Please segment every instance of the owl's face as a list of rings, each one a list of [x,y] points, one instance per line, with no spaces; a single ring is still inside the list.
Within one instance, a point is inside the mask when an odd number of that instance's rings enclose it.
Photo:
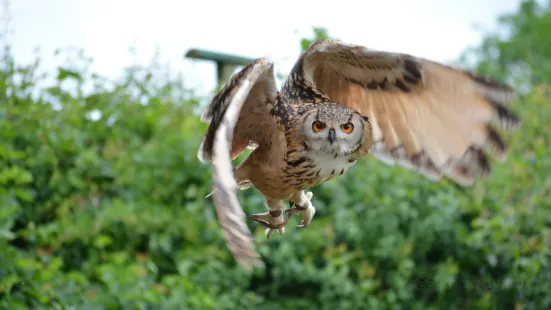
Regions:
[[[310,149],[316,152],[320,152],[329,153],[337,155],[347,155],[357,150],[363,141],[364,137],[365,123],[367,119],[355,111],[348,108],[343,105],[334,103],[324,103],[308,114],[302,128],[305,137]]]

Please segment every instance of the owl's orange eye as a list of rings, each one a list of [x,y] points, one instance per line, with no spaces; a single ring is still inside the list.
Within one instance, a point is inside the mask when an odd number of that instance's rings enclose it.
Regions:
[[[347,134],[351,133],[353,131],[354,127],[352,123],[345,123],[347,124],[342,124],[340,127],[343,132]]]
[[[316,132],[318,132],[322,131],[325,127],[326,126],[325,123],[318,121],[314,121],[312,125],[312,129]]]

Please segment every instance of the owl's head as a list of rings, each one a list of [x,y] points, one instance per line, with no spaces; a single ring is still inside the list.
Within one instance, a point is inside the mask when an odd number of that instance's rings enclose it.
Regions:
[[[370,125],[368,123],[368,118],[351,109],[341,104],[333,103],[321,103],[316,105],[316,109],[308,113],[302,129],[309,147],[312,151],[329,153],[339,155],[347,155],[357,150],[361,145],[364,139],[365,128]]]

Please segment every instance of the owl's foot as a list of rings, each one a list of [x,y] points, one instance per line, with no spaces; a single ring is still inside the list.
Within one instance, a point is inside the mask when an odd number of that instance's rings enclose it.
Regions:
[[[270,239],[274,232],[278,232],[282,236],[285,232],[285,226],[292,215],[293,214],[289,212],[285,212],[285,216],[284,217],[281,210],[253,214],[249,219],[268,228],[265,232],[267,238]]]
[[[295,203],[291,202],[291,208],[286,211],[286,215],[288,212],[292,214],[297,213],[302,217],[301,223],[296,227],[303,228],[308,226],[311,222],[315,213],[315,209],[312,204],[311,201],[313,194],[312,192],[308,192],[305,196],[306,196],[306,203],[303,203],[303,205],[299,205]]]
[[[315,209],[310,201],[314,193],[310,192],[305,194],[301,191],[292,197],[291,202],[290,200],[291,207],[283,212],[280,205],[275,208],[270,203],[267,205],[272,206],[271,212],[257,213],[249,217],[250,220],[267,227],[265,234],[269,240],[275,231],[282,235],[285,233],[285,227],[293,214],[298,213],[302,218],[301,223],[296,227],[303,228],[308,226],[311,222],[315,213]],[[280,204],[280,201],[276,202]]]

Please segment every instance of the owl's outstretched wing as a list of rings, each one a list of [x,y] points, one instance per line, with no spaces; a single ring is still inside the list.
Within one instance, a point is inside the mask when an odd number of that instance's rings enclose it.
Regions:
[[[231,77],[229,81],[216,94],[202,116],[202,120],[210,124],[206,134],[199,148],[198,157],[203,162],[211,159],[215,134],[218,130],[221,123],[226,119],[231,124],[233,140],[230,136],[231,146],[231,158],[233,159],[241,154],[248,146],[264,144],[270,145],[273,132],[278,127],[269,114],[270,106],[274,104],[278,92],[273,69],[273,62],[264,58],[259,58],[243,68]],[[246,89],[245,94],[237,100],[236,93],[242,89]],[[227,110],[232,106],[236,107],[234,114],[227,114]]]
[[[408,55],[371,50],[364,47],[327,40],[320,40],[309,47],[298,61],[295,70],[327,95],[331,100],[345,105],[369,117],[373,128],[374,142],[372,153],[387,164],[398,164],[423,174],[433,179],[440,179],[444,174],[462,186],[471,185],[474,181],[472,171],[484,176],[491,170],[485,151],[489,150],[502,160],[507,152],[506,144],[491,123],[495,121],[501,128],[514,129],[520,125],[520,119],[502,104],[513,98],[513,90],[506,85],[457,69]]]
[[[198,155],[201,160],[211,160],[213,169],[214,199],[218,219],[223,231],[226,242],[236,261],[245,268],[249,269],[255,266],[262,266],[262,262],[254,247],[254,243],[246,222],[246,218],[238,200],[237,193],[238,188],[233,171],[232,159],[239,155],[250,144],[268,144],[277,127],[274,120],[269,116],[269,107],[274,101],[277,94],[277,87],[275,83],[272,62],[265,59],[257,59],[232,77],[228,83],[216,94],[202,118],[210,123],[206,135],[199,149]]]

